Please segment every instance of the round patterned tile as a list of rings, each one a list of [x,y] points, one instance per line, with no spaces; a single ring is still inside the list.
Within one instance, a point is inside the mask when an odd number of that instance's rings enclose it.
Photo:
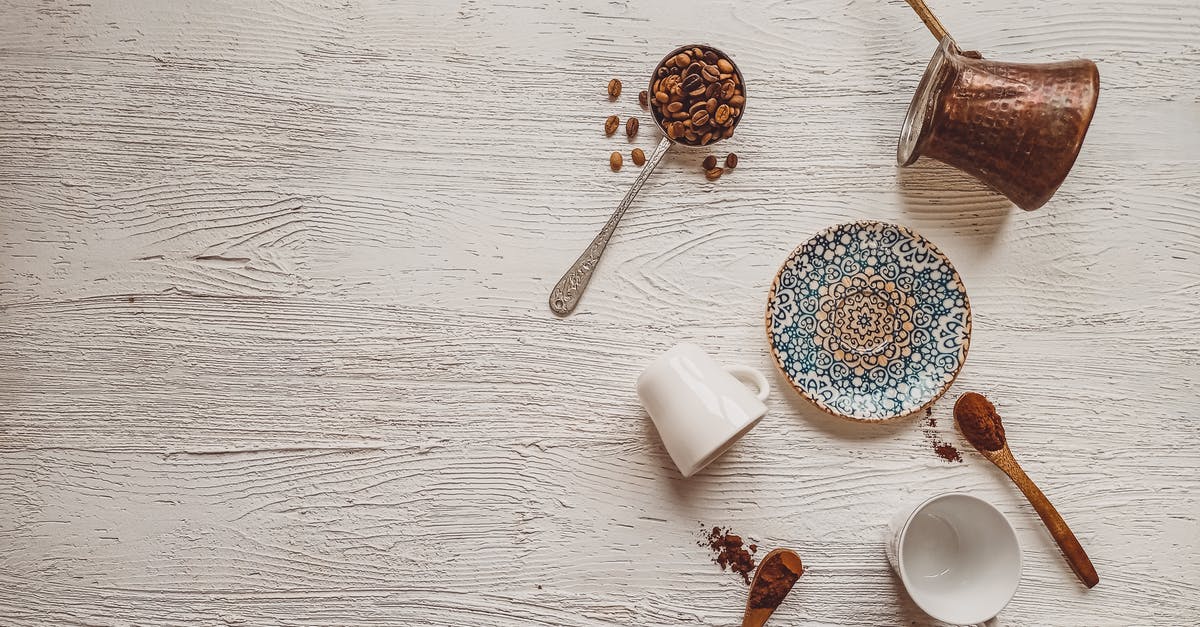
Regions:
[[[766,315],[767,333],[777,365],[801,395],[828,413],[860,421],[881,421],[912,414],[938,399],[949,387],[965,362],[971,334],[971,309],[964,285],[950,261],[930,241],[902,226],[878,222],[859,222],[838,225],[823,231],[796,249],[782,265],[770,290]]]

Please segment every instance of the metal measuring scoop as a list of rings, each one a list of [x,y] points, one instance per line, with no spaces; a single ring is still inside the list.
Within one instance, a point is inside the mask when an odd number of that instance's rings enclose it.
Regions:
[[[683,137],[671,139],[656,106],[652,103],[650,107],[652,117],[663,136],[625,196],[607,222],[585,250],[552,289],[549,299],[549,306],[554,313],[564,316],[572,312],[577,305],[611,237],[623,215],[653,171],[673,144],[700,145]],[[653,88],[656,78],[660,78],[660,68],[665,69],[667,62],[682,53],[689,53],[695,48],[715,53],[733,66],[732,72],[741,88],[743,98],[746,94],[745,82],[737,66],[729,56],[711,45],[692,44],[677,48],[668,54],[657,64],[648,84],[648,92],[653,100],[655,92]],[[734,129],[743,115],[739,114],[729,128]],[[714,144],[722,138],[717,138],[706,145]]]

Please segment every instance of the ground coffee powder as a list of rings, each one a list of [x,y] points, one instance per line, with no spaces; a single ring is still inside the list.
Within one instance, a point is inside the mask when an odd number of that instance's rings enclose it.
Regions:
[[[714,526],[710,529],[702,524],[701,539],[696,543],[700,546],[707,546],[713,553],[712,560],[724,570],[730,570],[742,576],[745,583],[750,584],[750,576],[755,568],[755,560],[753,554],[757,549],[757,545],[752,543],[745,547],[742,536],[731,533],[729,528]]]

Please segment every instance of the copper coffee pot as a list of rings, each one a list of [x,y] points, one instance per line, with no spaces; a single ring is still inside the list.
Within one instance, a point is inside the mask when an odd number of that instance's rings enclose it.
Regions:
[[[937,159],[975,176],[1025,210],[1037,209],[1047,202],[1067,176],[1076,159],[1093,116],[1099,92],[1098,68],[1090,59],[1040,64],[1006,63],[983,58],[977,52],[962,52],[921,0],[908,0],[940,43],[927,68],[909,108],[900,135],[897,157],[900,166],[912,165],[921,155]]]

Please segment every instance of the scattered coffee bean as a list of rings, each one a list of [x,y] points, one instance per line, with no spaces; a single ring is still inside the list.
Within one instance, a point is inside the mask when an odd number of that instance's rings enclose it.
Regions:
[[[610,98],[614,99],[620,96],[622,85],[619,79],[614,78],[609,81],[608,86],[608,93]]]
[[[654,73],[655,77],[648,95],[649,104],[656,121],[665,129],[669,138],[675,141],[692,145],[704,145],[731,136],[744,108],[745,92],[732,62],[713,49],[695,47],[680,52],[661,63]]]
[[[649,101],[649,92],[645,90],[639,91],[639,104],[644,108],[648,107]]]
[[[606,136],[610,136],[615,133],[620,124],[619,117],[616,115],[610,115],[605,122],[605,132]]]
[[[631,153],[631,157],[634,164],[638,166],[644,165],[646,160],[645,154],[643,150],[639,148],[634,148]]]
[[[734,153],[730,152],[726,157],[724,161],[725,168],[729,169],[733,169],[737,167],[738,163],[738,156]]]
[[[613,151],[610,155],[610,168],[614,171],[618,171],[621,169],[623,160],[621,153]]]
[[[713,169],[717,166],[717,159],[714,155],[709,155],[704,159],[702,163],[702,167],[706,172]]]
[[[637,118],[632,117],[627,120],[626,125],[626,133],[627,137],[632,138],[636,136],[638,131],[639,126],[639,122]]]
[[[719,178],[724,172],[723,168],[717,167],[707,170],[705,173],[707,180],[714,181]]]

